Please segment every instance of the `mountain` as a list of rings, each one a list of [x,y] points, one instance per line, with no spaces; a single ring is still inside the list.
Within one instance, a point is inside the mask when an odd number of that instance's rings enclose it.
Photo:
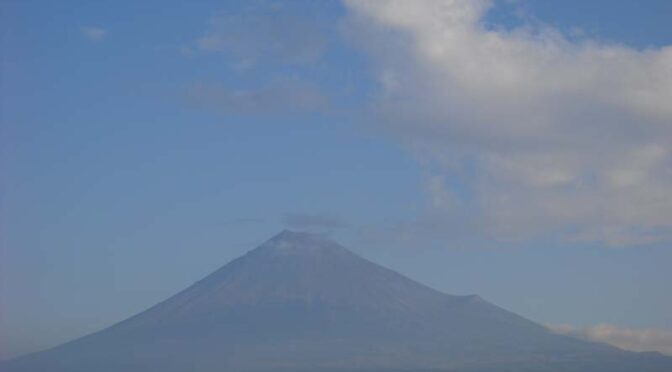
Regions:
[[[634,353],[551,333],[544,327],[489,303],[477,296],[455,296],[444,294],[358,256],[330,240],[318,235],[285,231],[174,296],[137,315],[101,331],[52,349],[11,361],[3,367],[9,372],[182,372],[291,372],[418,372],[422,371],[517,372],[671,372],[672,359],[656,353]]]

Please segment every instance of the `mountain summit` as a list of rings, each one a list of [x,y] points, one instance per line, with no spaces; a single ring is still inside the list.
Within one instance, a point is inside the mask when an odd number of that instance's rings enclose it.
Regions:
[[[606,345],[587,342],[551,333],[546,328],[487,302],[476,296],[452,296],[439,292],[358,256],[328,238],[314,234],[284,231],[260,246],[228,264],[176,295],[137,315],[101,331],[55,348],[11,361],[6,365],[7,371],[94,372],[186,371],[199,372],[229,371],[234,372],[355,372],[478,371],[655,372],[672,371],[672,359],[653,353],[629,353]]]

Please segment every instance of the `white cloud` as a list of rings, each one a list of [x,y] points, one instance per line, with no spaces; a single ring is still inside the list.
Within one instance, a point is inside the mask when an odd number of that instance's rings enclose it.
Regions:
[[[549,328],[556,333],[566,335],[597,342],[601,342],[609,344],[625,350],[640,352],[651,351],[657,351],[668,355],[672,355],[672,331],[659,330],[653,329],[643,329],[623,328],[611,325],[602,324],[595,326],[582,328],[569,325],[548,325]]]
[[[88,39],[92,41],[100,41],[105,38],[107,34],[107,30],[104,29],[99,27],[90,26],[86,26],[81,28],[81,31],[84,36]]]
[[[616,247],[672,240],[672,67],[672,47],[642,50],[588,40],[573,41],[550,27],[526,26],[511,30],[488,29],[482,21],[492,2],[483,0],[345,0],[351,14],[348,26],[353,40],[371,54],[380,89],[373,106],[380,123],[416,153],[439,165],[443,176],[460,178],[473,196],[465,208],[479,211],[482,227],[500,238],[524,238],[560,232],[566,239],[602,242]],[[445,200],[446,190],[431,179],[429,185],[434,201]],[[439,203],[455,209],[462,203]]]

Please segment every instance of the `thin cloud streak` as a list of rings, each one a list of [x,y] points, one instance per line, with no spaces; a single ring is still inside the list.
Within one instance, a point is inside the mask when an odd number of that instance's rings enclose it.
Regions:
[[[298,115],[321,112],[327,109],[329,105],[329,98],[315,85],[299,79],[277,79],[264,85],[244,88],[238,87],[230,87],[222,84],[204,83],[195,84],[188,89],[186,95],[187,102],[194,107],[201,108],[224,114],[250,115],[252,116],[273,117],[277,115]]]
[[[107,30],[104,29],[100,27],[92,26],[86,26],[81,28],[81,31],[85,38],[95,42],[100,41],[102,41],[107,35]]]

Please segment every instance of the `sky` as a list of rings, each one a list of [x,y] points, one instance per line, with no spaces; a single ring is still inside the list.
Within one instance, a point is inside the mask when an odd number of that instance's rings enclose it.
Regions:
[[[134,1],[107,2],[8,0],[0,4],[2,46],[0,92],[0,359],[47,348],[106,327],[163,300],[286,228],[326,233],[357,253],[449,294],[478,294],[496,304],[562,332],[635,350],[658,350],[672,355],[672,248],[672,4],[666,0],[456,0]]]

